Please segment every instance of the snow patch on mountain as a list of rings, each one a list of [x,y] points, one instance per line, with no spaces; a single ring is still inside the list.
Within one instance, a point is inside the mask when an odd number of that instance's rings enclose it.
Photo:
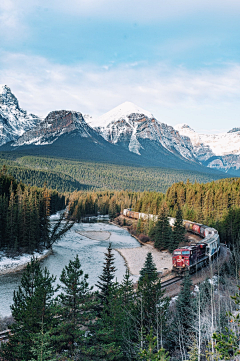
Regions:
[[[98,127],[106,127],[109,123],[124,119],[127,120],[129,115],[132,114],[143,114],[149,118],[153,118],[153,116],[150,112],[143,109],[131,102],[127,101],[114,108],[108,112],[97,118],[92,118],[91,123],[91,125]]]
[[[156,145],[163,147],[169,151],[186,159],[195,161],[192,151],[192,145],[188,138],[184,138],[180,136],[179,132],[172,127],[158,121],[154,117],[150,112],[146,111],[130,102],[126,102],[121,105],[108,112],[99,118],[98,124],[107,124],[104,126],[99,126],[95,129],[104,137],[104,139],[114,144],[121,144],[128,148],[130,151],[140,155],[144,149],[144,141],[150,141]]]
[[[235,154],[240,155],[240,129],[236,128],[227,132],[222,133],[218,134],[199,134],[187,125],[185,124],[180,124],[176,126],[175,125],[175,129],[179,131],[180,134],[186,136],[190,138],[193,146],[196,148],[195,151],[199,148],[204,147],[207,153],[205,157],[209,158],[214,155],[219,156],[224,156],[230,154]]]
[[[9,87],[5,85],[0,85],[0,145],[4,144],[10,141],[18,139],[22,134],[35,126],[40,122],[40,118],[32,114],[27,114],[27,112],[20,108],[17,98],[13,95]]]
[[[84,138],[90,137],[93,130],[89,126],[85,121],[81,113],[72,111],[60,110],[62,111],[56,111],[50,112],[46,118],[34,128],[24,133],[13,145],[14,146],[28,145],[32,144],[37,145],[44,145],[51,144],[55,141],[62,135],[65,133],[70,133],[76,130],[80,136]]]

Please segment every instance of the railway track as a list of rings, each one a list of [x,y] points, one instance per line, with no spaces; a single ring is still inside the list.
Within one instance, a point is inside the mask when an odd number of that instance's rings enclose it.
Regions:
[[[161,287],[164,288],[165,288],[183,279],[181,278],[183,277],[175,277],[173,278],[172,278],[166,281],[162,282],[161,283]]]

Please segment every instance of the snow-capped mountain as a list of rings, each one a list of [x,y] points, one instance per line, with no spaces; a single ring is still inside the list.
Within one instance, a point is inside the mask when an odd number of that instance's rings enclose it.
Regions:
[[[215,168],[228,173],[237,174],[240,169],[240,128],[235,128],[227,132],[216,134],[199,134],[187,125],[185,124],[180,124],[174,127],[184,137],[190,138],[193,148],[193,153],[196,158],[203,164],[211,168]]]
[[[17,99],[12,93],[9,87],[5,85],[0,85],[0,145],[4,144],[10,141],[18,139],[22,134],[35,126],[40,122],[40,118],[32,114],[27,114],[27,112],[19,107],[19,104]]]
[[[75,131],[82,137],[91,137],[94,131],[85,121],[81,113],[72,111],[60,110],[62,111],[54,111],[49,113],[47,117],[34,128],[24,133],[17,141],[13,143],[13,146],[30,145],[30,144],[41,145],[51,144],[58,139],[61,135]]]
[[[179,132],[172,127],[158,121],[156,119],[150,112],[146,111],[132,103],[128,102],[125,102],[95,120],[95,124],[100,124],[96,128],[99,133],[108,141],[114,144],[122,145],[130,151],[139,155],[146,154],[149,150],[150,144],[155,145],[155,153],[157,149],[156,146],[163,148],[176,155],[184,158],[188,160],[195,161],[192,151],[192,145],[188,138],[184,138],[180,136]]]

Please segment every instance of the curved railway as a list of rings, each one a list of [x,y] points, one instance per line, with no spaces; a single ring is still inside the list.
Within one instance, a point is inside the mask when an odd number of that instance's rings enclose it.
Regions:
[[[187,231],[197,235],[203,239],[195,243],[188,246],[178,248],[173,251],[172,258],[172,269],[176,274],[180,275],[187,271],[191,273],[197,271],[208,264],[213,258],[217,256],[220,250],[220,239],[217,230],[208,226],[187,220],[183,220],[183,225]],[[157,221],[158,217],[157,215],[148,214],[139,212],[135,212],[130,209],[123,209],[123,215],[130,218],[148,220]],[[174,227],[175,222],[176,218],[170,217],[168,219],[171,227]]]

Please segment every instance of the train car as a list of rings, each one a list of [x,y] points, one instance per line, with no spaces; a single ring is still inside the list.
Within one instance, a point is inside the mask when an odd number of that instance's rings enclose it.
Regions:
[[[176,249],[173,253],[172,264],[173,262],[173,270],[180,274],[187,270],[191,271],[196,270],[200,268],[217,256],[220,250],[220,239],[217,230],[208,226],[187,220],[183,220],[183,225],[187,231],[189,231],[203,238],[201,241],[187,247],[183,247]],[[158,217],[157,215],[135,212],[130,209],[123,209],[123,215],[131,218],[157,221]],[[175,222],[175,218],[169,216],[168,220],[170,225],[173,227]]]
[[[197,271],[199,269],[204,266],[215,257],[219,254],[220,250],[220,238],[216,229],[192,222],[186,221],[184,224],[186,229],[203,237],[203,240],[187,247],[182,247],[174,250],[172,260],[173,267],[173,271],[180,275],[184,273],[187,270],[191,272]]]
[[[204,243],[195,244],[188,246],[179,248],[175,250],[174,249],[172,260],[172,267],[173,271],[177,273],[178,275],[182,275],[184,272],[188,271],[191,273],[201,268],[207,264],[209,260],[209,258],[206,252],[207,248],[207,244],[203,242]]]

